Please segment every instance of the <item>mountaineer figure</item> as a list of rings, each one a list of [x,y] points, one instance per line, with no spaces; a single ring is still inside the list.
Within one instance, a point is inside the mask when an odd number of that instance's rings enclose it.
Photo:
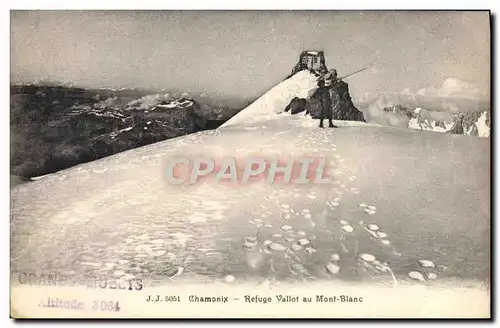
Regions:
[[[320,123],[319,127],[323,129],[323,121],[325,118],[328,119],[329,127],[337,127],[332,123],[333,116],[332,105],[330,93],[331,85],[325,87],[325,82],[322,78],[318,82],[318,88],[316,92],[319,97],[321,109]]]

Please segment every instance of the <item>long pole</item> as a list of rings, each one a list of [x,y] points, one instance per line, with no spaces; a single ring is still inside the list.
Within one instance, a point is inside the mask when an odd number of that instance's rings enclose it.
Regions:
[[[366,67],[354,72],[339,78],[337,79],[340,80],[353,75],[365,70],[369,68],[369,66]]]

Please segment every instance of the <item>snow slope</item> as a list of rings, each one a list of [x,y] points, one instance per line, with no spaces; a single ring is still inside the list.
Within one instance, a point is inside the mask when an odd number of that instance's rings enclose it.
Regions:
[[[313,88],[314,80],[311,76],[299,73],[243,111],[216,132],[206,131],[145,146],[53,174],[36,181],[14,187],[11,192],[11,272],[59,272],[78,280],[85,276],[112,277],[122,279],[143,278],[148,284],[201,283],[227,280],[228,275],[237,282],[258,282],[263,280],[301,282],[307,281],[379,284],[393,286],[422,285],[424,293],[434,286],[454,287],[469,285],[480,291],[483,301],[489,294],[490,204],[490,143],[487,139],[339,121],[339,129],[318,129],[312,120],[299,115],[269,117],[294,96],[305,96]],[[333,184],[273,185],[258,182],[242,185],[204,183],[190,186],[171,186],[165,177],[167,160],[181,156],[189,158],[202,155],[219,158],[226,156],[243,158],[257,153],[262,156],[327,156],[328,173]],[[466,315],[470,301],[464,295],[461,310]],[[431,261],[433,268],[423,268],[419,260]],[[421,282],[409,277],[418,272],[425,281]],[[375,256],[377,262],[365,262],[366,254]],[[254,121],[256,113],[266,115]],[[444,301],[439,306],[452,306]]]
[[[262,120],[268,119],[278,113],[282,112],[294,97],[305,98],[309,98],[317,88],[317,77],[308,71],[304,70],[294,75],[290,78],[282,82],[271,89],[253,103],[222,125],[221,128],[224,127],[238,125],[251,121]]]
[[[12,189],[12,252],[14,269],[69,269],[75,263],[84,263],[75,270],[102,272],[120,267],[122,271],[134,274],[146,269],[161,276],[161,264],[182,262],[191,257],[191,273],[216,277],[228,272],[239,275],[263,274],[240,266],[246,255],[235,245],[244,243],[244,238],[258,232],[257,223],[271,224],[272,228],[260,228],[261,238],[270,239],[287,222],[296,232],[303,230],[323,259],[342,250],[338,233],[340,219],[347,221],[359,230],[359,221],[378,223],[389,235],[391,243],[404,255],[394,259],[397,273],[403,277],[419,258],[429,258],[450,268],[448,274],[485,279],[487,267],[489,216],[489,141],[482,139],[371,126],[346,126],[335,130],[312,129],[309,119],[284,115],[281,120],[272,120],[256,132],[234,128],[221,129],[219,136],[206,132],[173,139],[136,149],[56,173]],[[319,154],[327,155],[337,182],[333,186],[297,185],[282,188],[255,183],[245,187],[217,186],[206,184],[187,187],[175,187],[167,184],[165,177],[165,161],[174,156],[244,156],[255,152],[296,156]],[[293,209],[297,214],[308,208],[313,218],[293,214],[291,221],[282,217],[283,209]],[[372,204],[378,208],[377,215],[366,215],[359,203]],[[393,254],[389,250],[371,245],[365,251]],[[330,210],[326,202],[337,198],[340,207]],[[132,269],[119,260],[135,262],[138,266]],[[278,255],[259,254],[264,258]]]

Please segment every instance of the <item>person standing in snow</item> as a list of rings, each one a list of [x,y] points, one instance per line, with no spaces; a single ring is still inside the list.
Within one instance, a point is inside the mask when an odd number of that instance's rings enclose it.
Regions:
[[[325,86],[325,82],[322,78],[318,82],[318,88],[316,92],[320,101],[321,110],[320,123],[319,127],[324,129],[323,122],[324,118],[328,119],[329,124],[329,128],[336,127],[332,122],[333,116],[332,106],[330,92],[331,86]]]

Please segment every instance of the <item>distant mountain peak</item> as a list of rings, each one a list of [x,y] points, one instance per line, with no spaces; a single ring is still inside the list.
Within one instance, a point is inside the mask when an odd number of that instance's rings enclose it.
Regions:
[[[439,112],[425,109],[420,107],[416,107],[408,122],[407,127],[411,129],[430,131],[444,133],[460,134],[481,137],[490,137],[491,123],[491,114],[489,110],[471,111],[463,113]],[[383,111],[408,115],[408,109],[402,106],[394,106]]]

